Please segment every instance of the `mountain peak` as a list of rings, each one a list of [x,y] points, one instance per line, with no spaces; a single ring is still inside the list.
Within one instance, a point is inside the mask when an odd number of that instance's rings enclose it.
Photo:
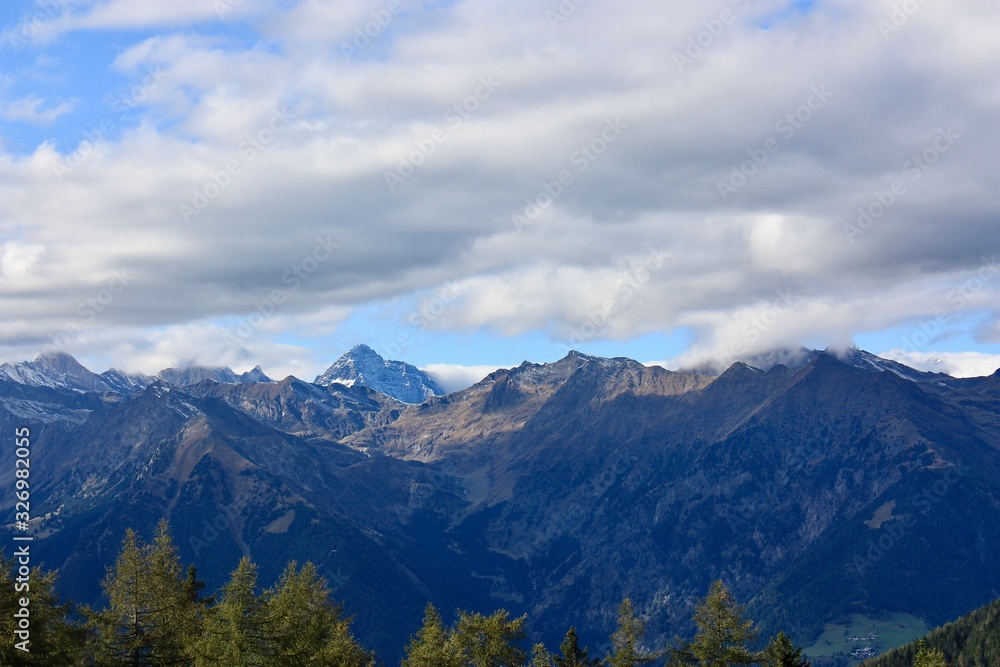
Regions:
[[[207,380],[216,382],[232,384],[249,383],[270,383],[275,381],[264,373],[259,365],[255,366],[252,370],[237,375],[230,367],[210,367],[192,365],[163,369],[156,377],[167,383],[177,386],[190,386]]]
[[[428,375],[414,366],[401,361],[387,360],[365,344],[357,344],[342,356],[322,374],[314,380],[314,385],[327,386],[335,383],[350,386],[357,384],[365,386],[407,403],[415,404],[445,393],[437,383]]]
[[[69,370],[76,371],[83,370],[87,370],[84,366],[77,361],[75,357],[63,351],[41,352],[35,359],[35,364],[44,365],[63,372]]]
[[[27,361],[15,364],[7,363],[0,365],[0,378],[26,385],[68,388],[83,391],[107,391],[109,388],[100,377],[87,369],[72,356],[62,351],[41,353],[34,361]]]
[[[177,386],[189,386],[207,380],[228,383],[239,383],[239,377],[230,367],[208,367],[191,365],[162,369],[156,377],[165,382]]]
[[[259,364],[252,369],[245,372],[238,376],[239,383],[255,383],[259,382],[268,383],[274,382],[274,380],[265,374]]]
[[[887,371],[905,379],[917,382],[952,380],[950,376],[940,373],[921,371],[890,359],[883,358],[854,346],[844,350],[833,350],[829,348],[823,351],[824,354],[834,357],[846,364],[864,370],[879,372]]]

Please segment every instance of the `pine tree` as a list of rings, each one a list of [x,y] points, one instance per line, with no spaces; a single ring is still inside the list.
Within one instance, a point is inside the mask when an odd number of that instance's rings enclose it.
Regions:
[[[108,601],[107,607],[100,612],[88,612],[91,627],[95,631],[94,656],[98,665],[149,665],[166,666],[195,664],[189,645],[190,638],[198,633],[196,608],[185,589],[176,547],[172,543],[166,522],[161,520],[153,544],[144,545],[133,530],[127,531],[123,546],[114,566],[102,582],[102,589]]]
[[[411,639],[402,662],[402,667],[462,667],[462,656],[454,635],[446,629],[440,614],[432,604],[428,603],[425,609],[423,625]]]
[[[184,587],[185,595],[194,603],[198,606],[203,607],[209,606],[214,600],[214,597],[206,598],[202,598],[200,593],[205,589],[206,585],[204,581],[197,578],[197,568],[192,563],[187,570],[187,576],[184,583]]]
[[[794,645],[789,637],[784,632],[780,632],[769,643],[763,654],[763,667],[809,667],[810,663],[802,656],[802,649]]]
[[[535,643],[532,648],[531,659],[529,663],[530,667],[552,667],[552,656],[545,647],[543,643]]]
[[[641,640],[645,633],[645,624],[634,612],[630,599],[625,598],[619,607],[617,627],[611,636],[612,649],[605,661],[609,667],[632,667],[654,661],[656,656],[641,649]]]
[[[268,650],[270,663],[287,667],[322,665],[336,665],[340,667],[367,667],[374,664],[374,655],[359,646],[350,631],[350,619],[343,617],[340,607],[330,602],[328,585],[317,573],[314,566],[307,562],[299,571],[295,562],[290,562],[273,588],[264,593],[264,616],[268,634]]]
[[[714,581],[708,594],[695,611],[694,619],[698,630],[692,643],[681,642],[681,646],[672,648],[670,652],[670,665],[697,665],[701,667],[728,667],[753,664],[760,661],[761,657],[749,648],[756,638],[752,620],[744,619],[744,611],[721,581]]]
[[[460,612],[459,619],[455,632],[456,641],[465,662],[473,667],[522,667],[527,659],[527,654],[520,645],[526,636],[525,630],[526,616],[510,619],[507,610],[500,610],[489,616],[477,613]]]
[[[948,667],[942,651],[936,648],[927,648],[923,640],[918,643],[918,649],[914,661],[914,667]]]
[[[83,664],[86,632],[81,626],[68,620],[71,605],[61,603],[54,592],[55,572],[45,571],[38,567],[32,569],[28,582],[17,582],[13,576],[15,562],[0,551],[0,588],[0,633],[5,638],[0,643],[0,664],[12,667],[23,665],[61,665],[69,667]],[[21,612],[20,598],[27,598],[29,602],[27,607],[30,637],[25,647],[28,651],[22,651],[16,645],[22,641],[14,632],[19,628],[19,619],[14,616]],[[27,589],[18,590],[14,587],[18,583],[27,584]]]
[[[561,655],[553,657],[556,667],[595,667],[601,663],[600,659],[589,659],[589,648],[580,648],[576,629],[572,626],[567,632],[560,646]]]
[[[257,567],[245,556],[232,573],[230,579],[219,592],[217,604],[206,611],[202,634],[195,642],[196,663],[199,667],[213,665],[256,667],[265,664],[268,642],[261,600],[256,592],[257,582]]]

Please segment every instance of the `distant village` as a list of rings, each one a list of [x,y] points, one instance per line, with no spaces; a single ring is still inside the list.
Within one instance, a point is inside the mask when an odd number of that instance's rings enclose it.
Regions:
[[[876,657],[877,653],[870,644],[865,646],[856,648],[849,653],[853,658],[860,659],[867,659]],[[870,634],[866,637],[854,636],[850,637],[848,641],[853,643],[870,642],[874,642],[878,640],[879,636],[875,634]]]

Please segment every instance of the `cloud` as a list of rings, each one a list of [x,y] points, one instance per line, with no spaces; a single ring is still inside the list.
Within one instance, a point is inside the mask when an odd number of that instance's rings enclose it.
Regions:
[[[992,354],[981,352],[909,352],[898,349],[893,349],[879,354],[883,358],[892,359],[911,367],[920,370],[943,373],[956,377],[978,377],[992,375],[1000,368],[1000,354]]]
[[[44,252],[44,246],[33,244],[25,244],[12,241],[0,244],[0,275],[9,280],[26,278]]]
[[[205,342],[199,324],[250,317],[275,290],[284,290],[274,318],[254,332],[252,352],[277,359],[298,325],[317,333],[337,328],[353,310],[454,283],[461,293],[426,329],[448,331],[488,329],[511,337],[540,331],[555,341],[618,339],[684,329],[693,340],[685,361],[761,352],[772,346],[847,344],[856,333],[896,327],[950,308],[948,295],[1000,248],[1000,194],[992,181],[1000,140],[994,125],[1000,102],[1000,48],[993,37],[1000,15],[990,3],[928,4],[886,38],[878,22],[892,15],[891,1],[818,3],[806,14],[781,13],[787,2],[725,3],[716,8],[680,3],[585,4],[553,24],[543,8],[526,0],[416,4],[391,19],[354,58],[341,51],[382,7],[381,3],[242,3],[220,21],[210,2],[93,3],[65,18],[64,29],[111,31],[122,43],[110,67],[138,82],[152,70],[164,75],[130,126],[89,152],[85,140],[61,153],[47,142],[28,154],[0,154],[0,236],[46,252],[0,287],[1,343],[18,351],[58,333],[118,270],[136,277],[86,328],[171,333],[171,341],[141,364],[160,364]],[[675,58],[729,5],[747,8],[681,69]],[[958,308],[984,310],[987,330],[998,322],[998,281],[989,280]],[[669,255],[661,266],[641,272],[651,247]],[[771,310],[784,292],[795,298],[772,323]],[[385,178],[402,166],[408,175],[391,191]],[[338,246],[321,262],[313,255],[326,239]],[[741,184],[723,200],[719,183]],[[34,296],[27,308],[20,294],[29,285]],[[955,139],[942,151],[941,132]],[[36,115],[59,108],[37,104]],[[815,90],[830,91],[820,105]],[[482,81],[499,82],[488,94]]]
[[[8,121],[22,121],[37,125],[49,126],[58,118],[73,111],[76,105],[75,101],[64,101],[53,106],[49,105],[43,109],[47,104],[46,100],[33,96],[27,96],[0,103],[0,117]]]
[[[477,383],[500,367],[488,365],[477,365],[471,366],[451,364],[430,364],[420,368],[430,376],[448,393],[458,391],[469,387]]]

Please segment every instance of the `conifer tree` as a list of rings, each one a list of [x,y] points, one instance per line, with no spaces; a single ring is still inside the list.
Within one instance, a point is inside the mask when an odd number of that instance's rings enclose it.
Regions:
[[[940,649],[926,647],[924,641],[920,640],[914,662],[914,667],[948,667],[943,653]]]
[[[441,615],[433,605],[429,603],[425,609],[423,625],[411,639],[402,662],[402,667],[462,667],[462,655],[454,635],[445,628]]]
[[[763,654],[763,667],[809,667],[810,663],[803,657],[801,648],[794,645],[789,637],[782,631],[771,640]]]
[[[199,606],[204,607],[209,605],[213,602],[213,598],[202,598],[200,593],[205,589],[206,585],[204,581],[197,578],[197,568],[192,563],[187,570],[187,575],[184,584],[185,595],[194,603]]]
[[[641,646],[641,640],[645,633],[645,624],[634,612],[630,599],[625,598],[619,607],[617,627],[611,636],[612,649],[605,661],[609,667],[633,667],[654,661],[655,656],[643,650]]]
[[[263,665],[268,651],[268,642],[261,598],[256,594],[257,580],[257,567],[245,556],[232,573],[229,581],[219,590],[218,603],[206,611],[202,633],[195,643],[196,663],[199,667],[213,665],[257,667]]]
[[[589,648],[580,648],[576,629],[572,626],[567,632],[560,646],[561,655],[553,657],[556,667],[595,667],[601,663],[600,659],[589,659]]]
[[[39,566],[32,569],[28,582],[17,582],[14,573],[15,562],[0,552],[0,631],[3,638],[0,642],[0,665],[13,667],[23,665],[63,665],[69,667],[83,664],[86,632],[81,626],[68,620],[71,605],[62,603],[54,593],[55,571],[43,571]],[[14,615],[22,613],[21,598],[28,599],[29,637],[26,644],[14,632],[20,628],[20,619]],[[15,589],[17,583],[27,584],[27,588]],[[18,643],[28,651],[19,650]]]
[[[295,561],[289,563],[275,586],[264,594],[264,616],[267,627],[270,664],[292,667],[319,665],[335,665],[339,667],[367,667],[374,664],[374,655],[359,646],[350,631],[350,619],[343,617],[340,607],[330,602],[328,585],[317,573],[314,566],[308,562],[299,570]]]
[[[760,661],[761,656],[749,648],[757,637],[752,621],[744,617],[744,611],[721,581],[714,581],[708,594],[695,611],[694,618],[698,631],[692,643],[683,642],[670,650],[670,665],[697,665],[701,667],[733,667],[741,665],[751,665]]]
[[[196,609],[185,589],[176,547],[172,543],[165,520],[160,521],[153,544],[143,544],[134,531],[127,531],[123,546],[114,566],[101,583],[108,604],[101,612],[87,612],[94,633],[93,652],[97,665],[144,665],[167,666],[195,664],[190,647],[190,638],[198,634]]]
[[[552,667],[552,656],[541,642],[533,645],[531,654],[530,667]]]
[[[500,610],[489,616],[477,613],[460,612],[455,632],[455,637],[465,663],[474,667],[522,667],[527,659],[527,654],[520,644],[526,636],[525,630],[526,616],[510,619],[507,610]]]

